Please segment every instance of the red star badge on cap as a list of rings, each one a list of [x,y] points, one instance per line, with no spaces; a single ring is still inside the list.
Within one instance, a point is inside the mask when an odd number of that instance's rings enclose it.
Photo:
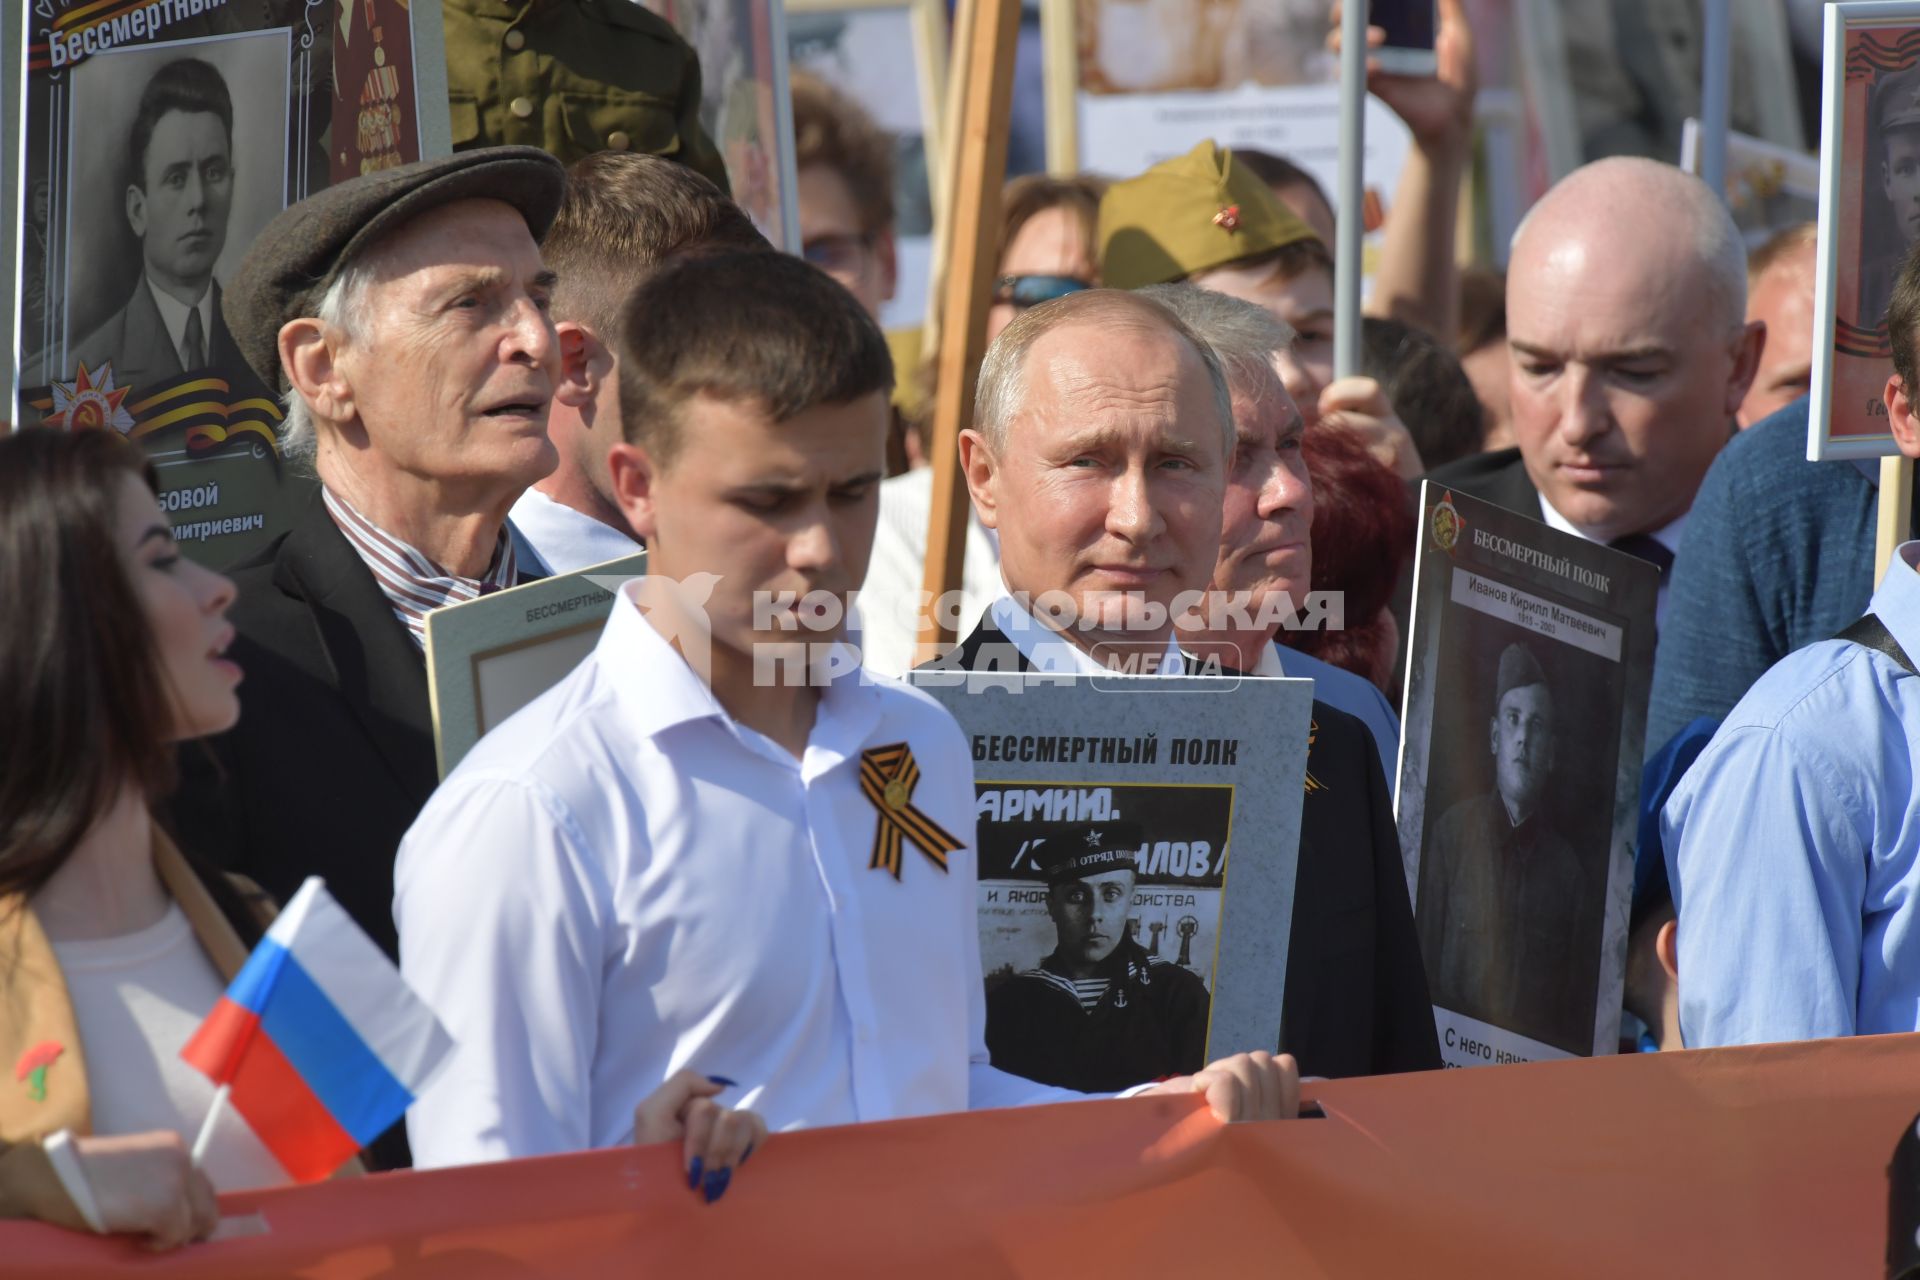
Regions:
[[[1240,217],[1239,205],[1223,205],[1211,219],[1214,224],[1229,232],[1235,231],[1239,225]]]

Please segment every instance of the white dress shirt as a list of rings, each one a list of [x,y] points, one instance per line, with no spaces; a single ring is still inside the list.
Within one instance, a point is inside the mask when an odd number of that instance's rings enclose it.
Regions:
[[[1600,541],[1575,525],[1560,513],[1541,494],[1540,501],[1543,521],[1551,527],[1563,532],[1572,534],[1588,541]],[[1672,553],[1677,555],[1688,513],[1684,513],[1662,528],[1651,531],[1648,535]],[[1656,600],[1656,627],[1662,626],[1667,608],[1669,574],[1664,574],[1659,585]]]
[[[508,518],[525,543],[532,546],[548,576],[569,573],[633,555],[644,549],[637,540],[599,520],[559,502],[531,487],[513,505]]]
[[[1109,670],[1054,628],[1030,613],[1003,588],[1002,594],[995,598],[988,609],[993,622],[1015,646],[1036,672],[1055,674],[1087,673],[1109,675],[1137,674],[1146,675],[1179,675],[1185,673],[1185,659],[1179,648],[1177,631],[1168,636],[1165,653],[1153,670],[1130,672]]]
[[[912,667],[917,640],[920,594],[923,588],[934,470],[924,467],[886,480],[880,485],[879,512],[867,573],[855,603],[860,616],[860,643],[865,666],[882,675],[903,675]],[[994,533],[984,527],[968,501],[956,635],[964,637],[975,627],[982,613],[1001,588],[998,548]]]
[[[776,1131],[1080,1097],[991,1069],[984,1040],[985,1002],[977,932],[972,767],[967,739],[932,698],[891,681],[865,682],[855,672],[826,688],[800,759],[729,716],[631,601],[631,585],[616,603],[594,653],[563,681],[482,739],[432,797],[398,851],[395,910],[404,976],[444,1021],[457,1046],[446,1073],[411,1109],[407,1124],[417,1165],[438,1166],[614,1145],[630,1139],[634,1107],[679,1068],[738,1081],[720,1101],[757,1110]],[[908,842],[899,879],[870,866],[879,816],[857,781],[863,749],[907,742],[922,772],[910,804],[963,842],[944,870]]]
[[[184,372],[196,367],[189,363],[185,346],[185,339],[189,313],[198,312],[201,320],[202,338],[202,367],[210,359],[213,333],[212,284],[210,280],[196,303],[191,306],[182,303],[148,276],[146,282],[171,343]]]

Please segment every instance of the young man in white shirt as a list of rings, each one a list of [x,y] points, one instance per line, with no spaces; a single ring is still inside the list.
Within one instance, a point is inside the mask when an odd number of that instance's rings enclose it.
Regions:
[[[624,1142],[636,1102],[680,1069],[739,1082],[728,1102],[785,1129],[1081,1097],[994,1070],[984,1044],[985,1003],[975,921],[974,803],[969,745],[953,719],[926,695],[846,666],[839,622],[862,576],[873,536],[893,373],[882,334],[846,292],[799,259],[764,253],[698,257],[669,265],[639,288],[624,313],[618,376],[627,441],[610,451],[610,473],[622,511],[649,546],[651,576],[622,590],[595,653],[561,683],[483,740],[439,789],[402,846],[395,904],[405,976],[442,1017],[459,1047],[445,1077],[408,1118],[417,1163],[429,1167]],[[1222,1119],[1274,1118],[1296,1110],[1298,1075],[1290,1058],[1242,1054],[1155,1089],[1204,1092]],[[782,659],[805,644],[811,679]]]

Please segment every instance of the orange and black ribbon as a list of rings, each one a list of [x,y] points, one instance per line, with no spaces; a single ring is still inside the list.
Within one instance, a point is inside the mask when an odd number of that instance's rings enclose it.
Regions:
[[[912,795],[921,775],[909,745],[904,742],[868,749],[861,754],[860,788],[879,813],[870,868],[889,871],[897,881],[902,877],[902,836],[916,844],[943,873],[948,870],[947,854],[962,847],[962,843],[911,804]]]

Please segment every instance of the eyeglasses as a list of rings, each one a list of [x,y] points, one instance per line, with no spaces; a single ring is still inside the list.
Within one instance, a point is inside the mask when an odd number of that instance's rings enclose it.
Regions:
[[[1024,309],[1094,287],[1091,282],[1077,277],[1053,275],[1002,276],[996,280],[993,301],[997,304],[1007,304],[1019,309]]]
[[[863,268],[866,255],[871,248],[871,237],[863,234],[838,233],[824,235],[807,240],[802,247],[802,255],[807,262],[829,273],[854,274]]]

